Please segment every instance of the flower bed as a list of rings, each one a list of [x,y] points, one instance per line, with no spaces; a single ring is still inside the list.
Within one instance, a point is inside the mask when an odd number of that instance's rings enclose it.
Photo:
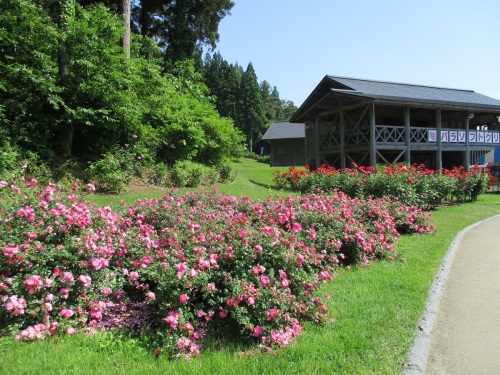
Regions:
[[[378,167],[364,167],[353,164],[352,168],[340,170],[323,165],[316,170],[310,170],[308,166],[303,171],[291,166],[288,172],[275,171],[274,180],[277,188],[283,188],[288,185],[295,191],[299,191],[303,193],[328,192],[335,190],[343,191],[351,197],[365,198],[370,196],[378,198],[387,197],[397,198],[406,205],[415,205],[422,208],[432,208],[446,200],[460,202],[475,201],[480,194],[484,193],[492,182],[492,177],[488,174],[488,170],[484,171],[478,166],[473,167],[469,172],[465,172],[462,167],[456,167],[451,170],[442,169],[438,171],[430,170],[423,166],[399,164],[385,165]]]
[[[223,336],[256,343],[266,349],[286,346],[300,334],[305,321],[323,322],[328,310],[314,292],[332,278],[338,265],[369,264],[371,260],[396,257],[393,243],[400,233],[426,233],[432,231],[429,216],[416,207],[409,207],[389,198],[360,200],[342,193],[309,195],[304,197],[270,198],[263,202],[206,192],[165,195],[160,199],[142,200],[116,213],[110,207],[99,207],[80,200],[76,183],[71,192],[62,192],[54,183],[42,188],[34,180],[0,183],[1,204],[0,215],[0,334],[12,334],[16,339],[29,341],[59,334],[70,334],[102,328],[131,330],[155,350],[171,357],[189,358],[200,353],[202,344],[209,339]]]

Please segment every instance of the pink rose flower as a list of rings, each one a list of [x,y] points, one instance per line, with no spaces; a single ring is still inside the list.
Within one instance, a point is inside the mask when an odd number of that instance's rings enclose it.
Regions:
[[[43,280],[42,276],[37,275],[33,275],[26,279],[23,283],[28,290],[29,295],[30,294],[35,294],[39,292],[44,283]]]
[[[265,276],[266,275],[261,275],[260,277],[260,281],[262,286],[265,287],[269,284],[270,280],[269,277]]]
[[[70,309],[64,308],[60,311],[60,315],[64,318],[68,319],[72,317],[74,314],[72,310]]]
[[[296,222],[293,223],[293,227],[292,229],[294,233],[297,233],[302,231],[302,227],[300,223]]]
[[[96,320],[98,322],[102,320],[102,314],[99,308],[95,307],[93,307],[92,309],[91,307],[89,314],[91,318]]]
[[[81,282],[85,288],[91,285],[91,277],[87,275],[80,275],[78,279]]]
[[[263,332],[263,328],[260,326],[256,326],[253,331],[253,336],[255,337],[259,337]]]
[[[252,272],[256,275],[263,273],[266,271],[266,268],[260,265],[258,265],[253,268]]]
[[[179,300],[181,304],[183,304],[187,303],[190,298],[186,294],[182,294],[181,296],[180,294]]]
[[[60,293],[63,299],[67,299],[69,296],[69,291],[67,289],[63,288],[60,291]]]

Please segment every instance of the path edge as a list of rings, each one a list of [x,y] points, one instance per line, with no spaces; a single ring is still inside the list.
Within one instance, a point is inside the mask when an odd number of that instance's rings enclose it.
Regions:
[[[403,365],[404,366],[403,375],[420,375],[425,374],[426,367],[430,351],[432,335],[439,307],[455,255],[461,241],[467,232],[483,223],[494,219],[500,217],[500,213],[493,216],[479,221],[466,227],[457,234],[452,241],[431,287],[426,302],[423,313],[419,320],[415,337],[414,342],[406,359]]]

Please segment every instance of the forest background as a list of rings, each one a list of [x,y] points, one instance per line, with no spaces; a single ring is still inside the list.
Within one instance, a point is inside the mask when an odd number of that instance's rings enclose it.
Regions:
[[[227,0],[140,1],[120,0],[91,1],[87,0],[4,0],[0,6],[0,175],[7,175],[26,163],[28,174],[49,179],[95,181],[104,190],[125,186],[133,177],[147,170],[149,181],[162,181],[162,176],[179,163],[197,163],[226,172],[221,175],[227,177],[231,158],[257,150],[256,145],[268,126],[275,120],[287,120],[296,109],[292,102],[280,98],[278,89],[265,80],[259,83],[252,62],[245,69],[236,63],[230,64],[218,53],[213,52],[219,39],[218,26],[221,20],[228,15],[235,2]]]

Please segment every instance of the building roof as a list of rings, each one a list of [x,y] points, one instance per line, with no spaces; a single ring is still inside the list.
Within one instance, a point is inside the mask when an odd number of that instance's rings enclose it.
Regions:
[[[291,123],[287,121],[279,121],[271,124],[261,139],[267,141],[280,139],[284,139],[305,138],[305,128],[304,123]]]
[[[348,89],[354,90],[359,92],[366,96],[377,98],[393,98],[401,100],[409,99],[412,100],[428,100],[446,102],[500,106],[500,101],[475,92],[471,90],[454,89],[426,86],[378,81],[330,76],[328,78],[343,85]]]
[[[348,97],[354,99],[389,103],[398,103],[410,105],[416,105],[437,108],[449,108],[475,111],[479,110],[500,112],[500,100],[495,99],[475,92],[471,90],[454,89],[389,82],[350,78],[326,75],[294,115],[290,121],[309,121],[311,116],[318,111],[311,111],[311,107],[318,106],[320,100],[323,109],[330,103],[332,107],[334,103],[338,102],[338,97]],[[304,116],[309,112],[309,116]]]

